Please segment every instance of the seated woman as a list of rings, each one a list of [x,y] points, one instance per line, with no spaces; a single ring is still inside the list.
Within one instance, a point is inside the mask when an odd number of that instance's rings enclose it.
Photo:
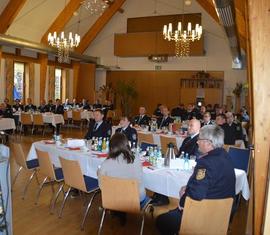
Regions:
[[[115,133],[112,137],[110,141],[109,148],[109,155],[107,159],[103,162],[99,170],[98,174],[99,176],[104,175],[118,178],[131,179],[135,179],[139,182],[140,199],[141,203],[145,199],[146,195],[145,189],[143,183],[143,174],[141,162],[139,156],[134,156],[129,145],[127,137],[122,133]]]

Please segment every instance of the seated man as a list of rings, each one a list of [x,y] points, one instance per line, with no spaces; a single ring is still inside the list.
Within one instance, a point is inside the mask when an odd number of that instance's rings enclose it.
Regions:
[[[46,104],[48,112],[53,112],[54,108],[54,105],[52,100],[49,100],[47,106]]]
[[[162,109],[162,114],[163,116],[157,119],[158,128],[161,129],[164,127],[169,127],[169,124],[174,122],[174,119],[169,116],[169,111],[167,107],[165,105]]]
[[[64,107],[61,103],[60,99],[56,99],[56,103],[55,104],[52,108],[51,111],[56,114],[64,114]]]
[[[15,102],[15,104],[13,106],[14,111],[17,112],[15,111],[20,111],[24,110],[24,106],[21,104],[20,99],[16,99]]]
[[[149,125],[149,123],[151,119],[150,117],[146,115],[146,111],[145,107],[141,106],[139,109],[139,115],[134,118],[134,124],[139,126],[144,125]]]
[[[162,117],[162,113],[163,105],[161,104],[157,104],[157,106],[155,110],[154,111],[153,116],[157,117],[155,118]]]
[[[40,106],[39,105],[38,110],[42,113],[49,112],[48,105],[47,107],[46,102],[44,98],[42,101],[41,99]]]
[[[223,114],[218,114],[215,119],[216,126],[217,125],[218,125],[222,127],[222,124],[223,126],[226,122],[226,116]]]
[[[224,115],[226,115],[226,122],[222,127],[224,131],[224,144],[231,145],[235,145],[235,141],[238,140],[243,140],[243,133],[242,128],[240,123],[238,123],[234,122],[234,117],[232,113],[230,112],[228,112]]]
[[[194,200],[213,199],[221,199],[233,197],[235,196],[235,172],[232,163],[228,154],[223,148],[224,132],[219,126],[213,125],[208,125],[201,128],[198,140],[199,149],[202,155],[198,160],[193,173],[186,186],[181,188],[179,207],[164,214],[159,215],[156,221],[156,225],[161,235],[171,235],[178,234],[180,227],[181,219],[186,196],[188,196]]]
[[[110,138],[112,132],[111,129],[111,125],[103,120],[104,116],[104,114],[101,109],[96,109],[93,114],[94,116],[94,120],[90,122],[88,131],[84,138],[87,139],[92,139],[92,137],[95,137]]]
[[[184,105],[185,104],[179,104],[178,106],[172,109],[171,114],[172,117],[179,117],[182,119],[180,120],[185,120],[186,118],[186,111]]]
[[[177,155],[179,157],[182,152],[187,153],[190,155],[194,155],[198,156],[198,146],[197,142],[201,125],[199,120],[195,119],[193,119],[189,121],[188,128],[188,137],[185,138],[181,146]]]
[[[119,132],[125,134],[132,146],[137,146],[137,139],[138,141],[137,133],[136,129],[131,127],[130,124],[129,118],[125,116],[123,116],[120,121],[120,128],[116,129],[116,132]]]
[[[5,98],[4,101],[5,104],[7,109],[11,109],[12,108],[10,104],[9,103],[9,99],[7,98]]]
[[[37,109],[35,105],[32,104],[32,99],[31,98],[27,98],[27,105],[25,105],[24,110],[25,112],[32,111],[36,111],[36,109]]]
[[[209,125],[213,125],[214,124],[212,120],[211,121],[211,116],[210,112],[205,112],[203,115],[203,123],[202,121],[201,126]]]

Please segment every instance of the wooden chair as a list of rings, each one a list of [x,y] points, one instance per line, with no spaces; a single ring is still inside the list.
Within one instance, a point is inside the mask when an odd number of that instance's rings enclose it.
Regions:
[[[70,160],[64,159],[66,158],[59,157],[63,172],[64,177],[64,181],[68,188],[63,201],[61,207],[59,214],[59,218],[63,217],[62,216],[63,209],[64,207],[71,190],[71,188],[74,188],[81,191],[86,193],[89,194],[93,193],[93,194],[86,208],[83,219],[81,225],[81,230],[83,230],[86,218],[90,209],[92,202],[96,195],[100,192],[98,184],[98,180],[90,177],[86,176],[83,175],[78,161]]]
[[[72,121],[73,125],[75,123],[79,123],[80,128],[82,128],[83,121],[81,117],[81,111],[78,111],[72,110]]]
[[[70,125],[70,123],[72,119],[68,118],[68,112],[69,111],[65,110],[63,116],[65,123],[67,126],[68,128]]]
[[[38,160],[36,159],[31,160],[27,161],[26,158],[25,154],[22,148],[21,144],[17,143],[11,143],[11,144],[13,151],[16,164],[19,166],[19,169],[15,176],[13,181],[12,186],[13,187],[19,174],[21,171],[23,169],[29,172],[31,172],[31,174],[24,188],[23,193],[22,199],[24,199],[28,188],[34,176],[35,176],[38,183],[39,185],[39,182],[37,176],[37,172],[39,165]]]
[[[232,206],[233,200],[232,198],[220,199],[213,199],[209,200],[207,199],[200,201],[193,200],[187,196],[185,203],[180,229],[179,235],[226,235],[227,233],[229,222]]]
[[[20,136],[23,128],[24,128],[24,130],[25,132],[25,128],[28,126],[31,126],[31,128],[33,124],[31,114],[27,113],[21,113],[20,120],[21,125],[20,126]]]
[[[141,214],[142,220],[140,231],[140,235],[144,234],[143,233],[145,212],[148,210],[153,213],[153,208],[150,203],[150,199],[146,198],[143,203],[139,201],[140,196],[139,195],[139,186],[137,180],[117,178],[106,176],[100,176],[100,185],[101,189],[102,203],[103,211],[98,233],[100,235],[101,233],[104,220],[106,214],[106,210],[111,210],[129,213],[136,214]],[[123,194],[123,189],[125,191],[125,195],[126,196],[122,197],[118,196]]]
[[[63,177],[63,173],[61,168],[55,168],[52,163],[50,159],[49,153],[36,149],[36,153],[37,153],[40,170],[39,172],[45,177],[42,183],[40,184],[39,189],[36,196],[36,200],[35,204],[39,203],[38,202],[39,197],[44,185],[45,184],[47,180],[51,183],[52,190],[52,194],[53,192],[50,208],[52,214],[55,205],[61,191],[63,191],[63,184],[62,183],[54,198],[54,192],[53,183],[55,182],[59,182],[57,183],[63,182],[64,178]]]
[[[154,144],[153,134],[151,133],[146,133],[138,132],[138,142],[140,143],[144,142]]]
[[[161,148],[162,154],[164,154],[165,156],[168,146],[169,143],[173,143],[175,147],[174,148],[176,154],[178,150],[177,149],[177,145],[176,138],[174,137],[168,137],[161,135],[160,136]]]
[[[45,132],[45,125],[44,123],[42,114],[33,114],[33,119],[32,132],[33,135],[35,128],[41,127],[43,129],[42,132],[43,136]]]
[[[240,148],[241,146],[241,144],[229,145],[224,144],[223,147],[228,153],[230,147],[236,148]]]

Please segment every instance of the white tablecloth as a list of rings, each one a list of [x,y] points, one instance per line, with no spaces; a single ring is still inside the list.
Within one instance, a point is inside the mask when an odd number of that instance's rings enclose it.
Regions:
[[[49,123],[56,127],[56,124],[65,124],[64,119],[62,114],[46,113],[42,113],[43,121],[45,123]],[[16,113],[13,115],[18,115],[19,117],[19,121],[21,120],[21,116],[20,113]],[[37,115],[35,114],[31,114],[31,118],[33,122],[33,115]]]
[[[13,118],[0,118],[0,131],[5,130],[16,129],[15,124],[15,122]]]
[[[98,167],[106,158],[99,158],[94,154],[89,151],[81,150],[70,150],[60,146],[59,147],[53,144],[45,144],[43,141],[33,143],[29,152],[28,156],[28,160],[35,159],[37,158],[35,148],[45,151],[49,152],[52,161],[56,167],[60,167],[59,156],[61,156],[65,158],[79,161],[82,171],[84,175],[92,177],[97,178],[97,174],[96,174]],[[192,171],[188,171],[168,169],[162,169],[152,170],[144,166],[143,173],[143,179],[145,187],[150,190],[170,197],[179,198],[179,191],[181,187],[187,185],[188,180],[192,173]],[[249,199],[249,187],[246,173],[243,170],[235,169],[236,179],[236,194],[242,192],[243,197],[247,200]]]
[[[90,111],[85,110],[81,111],[81,119],[85,119],[88,120],[93,119],[93,112],[91,111]],[[72,119],[72,110],[69,110],[67,113],[67,117],[71,119]]]

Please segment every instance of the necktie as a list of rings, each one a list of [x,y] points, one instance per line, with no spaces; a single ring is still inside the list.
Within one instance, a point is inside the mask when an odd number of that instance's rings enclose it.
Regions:
[[[160,125],[160,129],[162,127],[165,120],[165,116],[162,120],[161,124]]]
[[[95,123],[94,127],[94,131],[97,129],[98,125],[98,123]]]
[[[139,125],[142,119],[142,116],[140,115],[138,123]]]

